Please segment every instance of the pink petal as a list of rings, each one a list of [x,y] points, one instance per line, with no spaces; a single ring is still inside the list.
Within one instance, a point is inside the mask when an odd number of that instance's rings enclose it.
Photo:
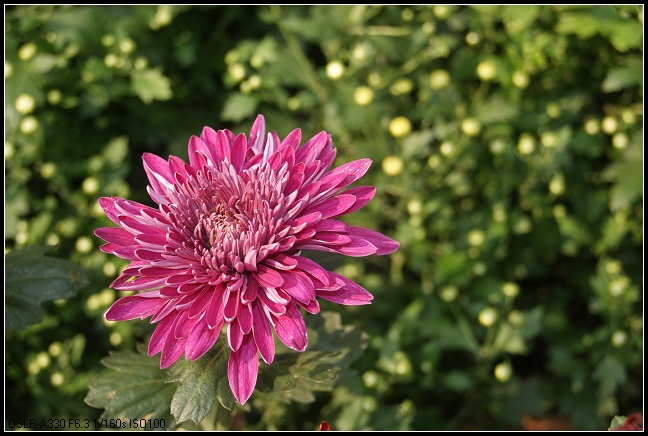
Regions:
[[[247,304],[253,301],[257,298],[258,290],[258,284],[256,280],[247,280],[246,286],[243,290],[243,293],[241,297],[241,303]]]
[[[239,296],[240,290],[232,291],[227,291],[226,289],[224,310],[223,312],[225,321],[230,322],[235,319],[238,312],[239,304],[240,306]]]
[[[203,140],[195,136],[192,136],[189,141],[188,148],[188,154],[190,163],[193,167],[197,169],[201,168],[204,164],[203,159],[199,157],[201,155],[205,157],[211,157],[211,153],[207,146],[203,141]]]
[[[224,290],[222,286],[215,286],[211,292],[212,294],[212,299],[209,307],[207,311],[205,316],[206,322],[211,329],[220,330],[220,327],[224,321],[223,317],[224,303],[225,292],[229,292]]]
[[[116,209],[115,204],[117,197],[102,197],[98,199],[99,203],[107,217],[116,224],[119,224],[119,220],[117,217],[121,212]],[[102,236],[96,235],[100,237]]]
[[[364,158],[344,164],[328,172],[324,178],[340,174],[344,174],[344,180],[337,185],[340,189],[345,187],[359,179],[367,172],[372,163],[371,159]]]
[[[255,387],[258,373],[258,362],[257,349],[254,341],[251,335],[246,335],[243,339],[240,348],[236,351],[231,351],[228,363],[228,378],[231,389],[236,399],[240,404],[244,404],[250,397]]]
[[[173,178],[171,173],[169,170],[168,162],[162,158],[151,153],[143,153],[144,168],[149,178],[149,181],[153,189],[159,194],[166,196],[168,192],[173,190]]]
[[[374,196],[376,192],[376,188],[371,186],[360,186],[354,188],[348,189],[343,192],[345,194],[354,195],[356,198],[356,202],[344,213],[349,214],[358,210],[365,206]]]
[[[232,145],[231,150],[231,162],[234,167],[237,171],[240,171],[243,165],[246,152],[247,152],[247,141],[245,135],[241,134],[236,137]]]
[[[296,162],[303,162],[307,165],[317,159],[324,148],[331,143],[330,135],[323,131],[314,137],[306,142],[305,144],[296,151]]]
[[[142,246],[147,247],[154,248],[165,247],[167,240],[166,234],[159,233],[157,234],[139,234],[135,236],[134,240]]]
[[[120,298],[109,308],[105,315],[106,320],[111,321],[116,321],[131,320],[136,318],[143,319],[153,315],[167,300],[160,298],[144,298],[139,295],[133,295]]]
[[[132,234],[125,230],[120,228],[110,227],[105,227],[103,228],[99,228],[94,231],[95,235],[100,238],[107,242],[122,246],[134,245],[134,239]]]
[[[227,337],[229,346],[232,351],[237,351],[240,347],[244,336],[241,330],[237,319],[235,319],[227,325]]]
[[[286,310],[285,303],[279,302],[274,301],[268,297],[268,293],[267,290],[263,290],[258,293],[257,300],[265,306],[269,312],[277,316],[284,314]]]
[[[281,143],[281,148],[288,147],[295,149],[297,149],[301,141],[301,130],[298,128],[288,134],[285,138]]]
[[[344,286],[336,290],[317,290],[317,297],[340,304],[347,305],[359,305],[370,304],[373,297],[368,291],[356,283],[338,274],[330,272],[332,277],[343,282]]]
[[[273,288],[279,287],[283,284],[283,280],[281,275],[277,271],[262,264],[258,264],[257,267],[257,272],[254,272],[253,275],[259,283],[263,286]]]
[[[322,221],[312,228],[318,232],[334,232],[338,234],[345,234],[349,233],[349,225],[341,221],[333,219],[327,219]]]
[[[320,307],[318,301],[315,299],[312,300],[306,304],[297,301],[298,304],[308,312],[312,314],[316,314],[320,312]]]
[[[301,352],[305,350],[308,342],[307,333],[305,323],[299,310],[295,303],[290,302],[287,306],[287,309],[285,314],[275,318],[274,323],[275,330],[280,340],[288,347],[297,351]]]
[[[230,159],[230,142],[227,136],[223,130],[219,130],[216,134],[214,146],[214,159],[215,157],[214,163],[219,164],[226,159],[229,161]]]
[[[252,330],[255,343],[263,359],[267,364],[271,364],[274,358],[275,350],[275,346],[270,323],[268,316],[262,308],[262,304],[259,302],[255,302],[252,307],[253,317],[253,326]]]
[[[258,153],[263,153],[263,144],[265,133],[265,120],[262,115],[258,115],[252,127],[250,132],[248,144],[248,148],[254,149]]]
[[[384,255],[394,253],[399,247],[399,243],[396,241],[378,232],[369,229],[358,227],[350,226],[350,233],[369,242],[379,249],[373,254],[380,255]]]
[[[362,257],[376,253],[377,249],[375,246],[366,240],[348,235],[351,240],[350,242],[342,246],[334,245],[336,246],[330,246],[324,243],[311,242],[307,241],[299,245],[299,249],[310,249],[322,251],[332,252],[354,257]]]
[[[174,299],[170,299],[157,311],[155,315],[151,318],[150,323],[155,323],[159,322],[166,317],[174,312],[177,306],[178,301]],[[176,314],[171,317],[175,318]]]
[[[118,290],[148,290],[164,284],[166,279],[167,278],[153,277],[141,277],[134,280],[121,283],[117,284],[116,281],[121,279],[121,276],[109,286]]]
[[[162,352],[160,364],[160,369],[166,368],[170,366],[177,361],[180,356],[184,353],[187,340],[187,338],[181,339],[175,339],[175,336],[170,335],[165,342]]]
[[[211,329],[203,319],[202,321],[198,322],[192,330],[187,340],[185,351],[186,358],[193,361],[201,357],[214,345],[218,338],[221,329]]]
[[[199,294],[193,302],[189,309],[189,313],[188,314],[189,318],[193,318],[203,314],[208,308],[212,300],[212,293],[206,291],[207,287],[198,293]]]
[[[345,194],[341,194],[339,195],[328,199],[318,204],[309,206],[302,214],[306,214],[314,212],[322,212],[322,219],[334,217],[345,214],[348,209],[353,206],[356,200],[356,196]]]
[[[282,287],[284,291],[300,302],[306,304],[316,298],[315,291],[312,281],[304,274],[297,271],[291,271],[282,273],[284,283]]]
[[[243,334],[247,334],[251,331],[253,323],[253,318],[251,305],[247,304],[242,304],[239,308],[237,319],[239,323],[241,330]]]
[[[177,339],[187,338],[192,331],[194,326],[201,318],[188,319],[188,311],[185,310],[180,312],[174,331],[174,337]]]
[[[152,356],[156,354],[161,351],[167,339],[171,334],[173,330],[172,329],[175,325],[176,316],[168,316],[161,321],[157,326],[154,331],[150,339],[148,347],[148,355]]]
[[[298,256],[293,256],[298,262],[298,268],[307,273],[324,284],[325,285],[329,285],[330,283],[329,275],[328,271],[315,262],[310,259],[304,257]]]

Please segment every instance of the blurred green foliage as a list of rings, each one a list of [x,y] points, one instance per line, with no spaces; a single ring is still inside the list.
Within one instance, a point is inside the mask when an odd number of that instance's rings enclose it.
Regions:
[[[284,403],[256,393],[246,414],[236,414],[238,428],[315,429],[324,418],[336,429],[465,430],[518,429],[531,420],[558,420],[576,430],[606,429],[613,415],[627,415],[642,407],[643,107],[643,6],[431,6],[272,6],[268,7],[148,6],[13,6],[5,9],[5,247],[9,250],[36,244],[58,245],[55,253],[82,266],[92,282],[75,297],[46,304],[44,322],[5,336],[6,418],[97,418],[101,412],[83,404],[89,379],[95,377],[108,350],[131,351],[152,329],[143,321],[107,323],[102,314],[118,295],[106,287],[125,263],[100,252],[92,230],[109,224],[95,201],[100,196],[118,195],[149,204],[140,157],[144,151],[186,158],[187,139],[205,126],[246,132],[257,112],[265,114],[268,127],[282,136],[299,126],[308,137],[325,128],[333,137],[340,163],[367,156],[375,162],[362,183],[378,186],[377,198],[347,221],[384,231],[402,243],[394,256],[349,260],[337,270],[375,293],[374,305],[358,308],[331,307],[369,334],[368,349],[354,365],[359,375],[340,381],[332,392],[318,393],[311,404]]]

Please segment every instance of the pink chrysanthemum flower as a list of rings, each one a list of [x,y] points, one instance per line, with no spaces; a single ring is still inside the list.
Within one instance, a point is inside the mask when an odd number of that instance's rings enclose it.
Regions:
[[[110,286],[119,290],[146,292],[120,298],[105,314],[109,321],[151,317],[150,323],[158,323],[148,346],[148,355],[161,354],[161,369],[170,366],[184,353],[187,359],[197,360],[214,345],[222,329],[226,328],[229,348],[228,377],[231,389],[238,402],[245,403],[254,390],[258,371],[258,352],[268,365],[273,361],[275,350],[272,330],[288,348],[303,352],[307,345],[306,327],[299,308],[315,315],[320,310],[317,298],[347,305],[368,304],[373,297],[364,288],[300,255],[302,249],[319,250],[352,256],[383,255],[394,252],[400,244],[385,236],[369,229],[350,226],[334,218],[356,211],[368,203],[375,194],[375,187],[361,186],[341,191],[366,173],[371,163],[370,159],[360,159],[329,170],[336,154],[329,135],[323,131],[300,147],[301,131],[295,129],[282,142],[273,131],[265,138],[265,118],[258,116],[248,137],[205,127],[200,138],[193,136],[189,142],[189,164],[172,155],[168,161],[149,153],[143,155],[144,166],[150,182],[148,191],[157,208],[116,197],[98,199],[105,213],[118,227],[99,228],[94,233],[107,242],[100,249],[132,262]]]

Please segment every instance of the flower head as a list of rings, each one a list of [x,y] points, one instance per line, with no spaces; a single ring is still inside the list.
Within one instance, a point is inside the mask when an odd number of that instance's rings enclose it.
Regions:
[[[350,256],[382,255],[394,252],[400,244],[376,231],[348,225],[336,218],[360,209],[370,201],[376,190],[369,186],[346,188],[365,174],[372,161],[360,159],[330,170],[336,154],[329,135],[323,131],[301,146],[301,131],[295,129],[282,142],[274,131],[265,136],[265,120],[259,115],[248,136],[205,127],[200,137],[189,139],[189,164],[174,155],[167,160],[148,153],[143,155],[144,167],[150,182],[148,191],[157,208],[116,197],[98,199],[104,211],[118,227],[99,228],[94,233],[107,242],[100,249],[132,262],[111,285],[114,289],[145,292],[120,298],[106,313],[107,320],[151,319],[157,326],[148,345],[148,355],[161,354],[160,368],[170,367],[183,353],[190,360],[198,359],[214,345],[222,329],[226,330],[229,348],[228,377],[233,394],[241,404],[247,401],[255,387],[258,370],[258,352],[267,364],[272,363],[275,353],[273,331],[286,346],[297,351],[305,351],[308,341],[305,323],[300,310],[315,314],[320,310],[317,298],[347,305],[369,304],[373,296],[361,286],[301,255],[304,249],[327,251]]]

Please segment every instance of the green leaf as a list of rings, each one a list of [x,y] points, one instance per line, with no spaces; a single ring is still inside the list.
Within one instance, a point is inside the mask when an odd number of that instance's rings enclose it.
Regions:
[[[524,323],[521,329],[521,335],[523,339],[528,340],[532,339],[541,332],[543,325],[544,311],[543,307],[537,307],[525,313]]]
[[[614,185],[610,191],[610,200],[609,207],[613,212],[630,207],[634,201],[642,196],[643,192],[643,130],[633,136],[621,159],[607,167],[602,174],[604,180],[609,181],[615,181]]]
[[[19,251],[11,252],[5,256],[5,327],[10,330],[22,329],[29,325],[41,322],[44,316],[40,304],[44,301],[73,297],[79,289],[87,285],[88,281],[82,269],[70,261],[43,256],[53,248],[32,246]]]
[[[167,372],[159,368],[159,358],[146,356],[144,349],[140,347],[140,353],[128,352],[114,352],[108,357],[102,359],[102,363],[109,369],[89,382],[89,391],[84,401],[90,406],[105,409],[101,416],[102,419],[162,419],[168,428],[175,428],[175,423],[169,411],[169,405],[178,384],[169,382]]]
[[[610,356],[606,356],[602,362],[594,369],[593,378],[599,381],[599,394],[602,400],[614,394],[618,386],[624,384],[627,380],[627,375],[625,365],[614,357]]]
[[[229,354],[229,348],[225,337],[221,337],[208,353],[195,361],[182,360],[172,366],[169,371],[169,381],[181,383],[173,397],[170,409],[177,422],[180,423],[191,420],[197,424],[201,422],[209,412],[216,397],[221,405],[230,411],[235,401],[229,386],[227,369]]]
[[[140,98],[144,103],[149,104],[155,100],[163,101],[171,99],[173,95],[171,88],[171,83],[170,79],[162,74],[161,68],[150,69],[135,71],[131,74],[131,91]]]
[[[128,137],[124,135],[112,138],[104,148],[102,152],[103,157],[108,161],[113,168],[121,166],[128,153]]]
[[[345,371],[349,364],[358,358],[366,347],[367,341],[366,335],[354,326],[342,326],[340,314],[327,312],[322,312],[313,318],[308,329],[309,341],[308,349],[302,353],[297,353],[284,347],[278,348],[274,362],[270,365],[261,365],[257,383],[257,390],[266,393],[274,398],[286,403],[293,401],[304,403],[315,401],[314,391],[331,391],[339,378]]]
[[[506,100],[499,97],[493,97],[484,103],[475,113],[475,117],[485,125],[495,123],[505,122],[514,119],[519,113],[518,108]]]
[[[607,93],[619,91],[636,85],[642,85],[643,81],[643,63],[640,57],[633,57],[626,60],[625,65],[610,69],[604,81],[603,81],[601,89]]]
[[[643,32],[643,25],[638,21],[620,20],[614,24],[608,25],[607,30],[610,40],[615,49],[621,52],[625,52],[634,48],[642,48]]]
[[[230,121],[239,122],[253,115],[257,109],[259,101],[255,96],[238,93],[233,93],[226,101],[221,114],[221,118],[225,121]]]
[[[434,137],[433,131],[429,129],[414,132],[407,136],[403,141],[403,158],[419,157],[431,143]]]
[[[584,39],[588,38],[598,33],[600,21],[596,18],[588,13],[563,13],[560,17],[556,29],[557,33],[572,34],[576,34],[579,38]]]

